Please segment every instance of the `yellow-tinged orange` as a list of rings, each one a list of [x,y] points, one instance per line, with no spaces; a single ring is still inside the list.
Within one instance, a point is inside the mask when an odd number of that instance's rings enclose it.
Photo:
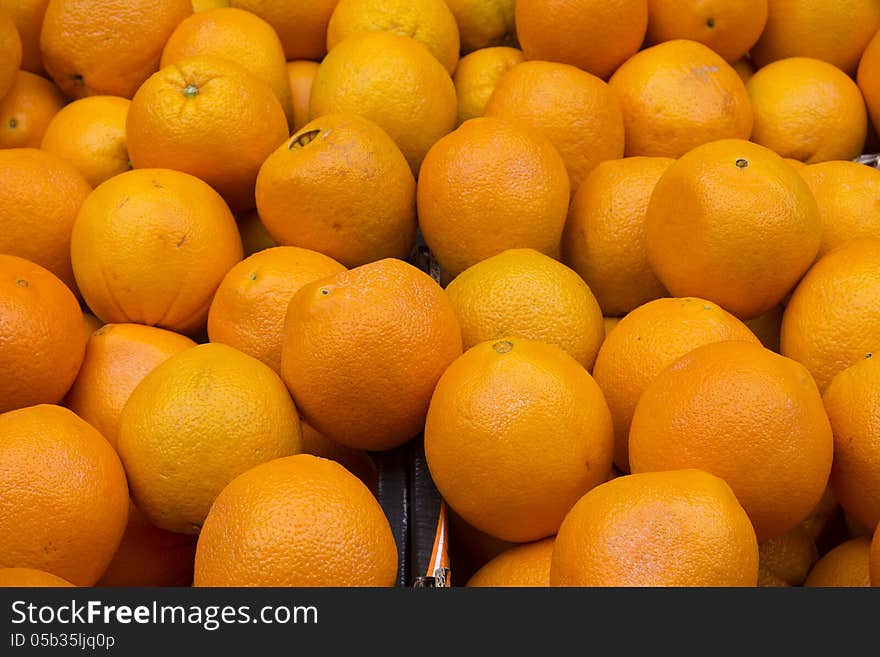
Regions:
[[[550,582],[552,586],[607,587],[708,586],[712,587],[755,586],[758,575],[758,548],[754,531],[748,517],[727,484],[711,474],[693,469],[622,476],[597,487],[581,498],[565,519],[557,536],[551,561]]]
[[[827,254],[812,267],[794,291],[784,313],[781,334],[781,353],[800,362],[810,371],[820,390],[824,390],[836,374],[864,359],[867,353],[880,354],[880,239],[865,239],[848,241]]]
[[[302,426],[303,437],[302,442],[302,453],[336,461],[357,477],[376,495],[378,494],[378,469],[370,454],[363,450],[352,449],[331,440],[306,423],[304,422]]]
[[[433,392],[425,426],[425,450],[430,473],[444,499],[465,521],[482,531],[505,540],[518,542],[533,541],[555,535],[566,514],[582,495],[607,479],[612,461],[613,435],[610,412],[597,384],[579,363],[559,348],[539,342],[510,337],[481,343],[467,351],[447,368]]]
[[[306,59],[320,61],[326,52],[326,35],[329,21],[338,0],[297,0],[293,3],[289,0],[230,0],[229,5],[255,13],[272,25],[281,40],[287,59]]]
[[[0,187],[0,252],[25,258],[50,270],[76,293],[77,289],[71,264],[70,246],[71,234],[79,209],[92,190],[89,184],[71,164],[51,154],[31,148],[0,149],[0,178],[4,182]]]
[[[94,96],[75,101],[62,108],[50,121],[43,136],[40,148],[72,163],[93,187],[131,168],[128,154],[125,125],[130,101],[124,98],[111,96]]]
[[[183,60],[162,69],[141,86],[131,103],[126,124],[130,159],[136,168],[168,168],[189,173],[205,181],[220,193],[236,212],[254,208],[254,186],[261,163],[288,137],[287,121],[282,107],[269,85],[234,62],[218,57],[200,56]]]
[[[703,345],[726,340],[746,340],[758,345],[758,340],[745,325],[716,304],[697,298],[662,298],[642,305],[626,315],[606,338],[599,351],[592,374],[602,390],[611,411],[615,434],[615,465],[625,471],[629,471],[628,436],[633,413],[639,399],[646,388],[664,368],[694,349]]]
[[[880,30],[865,48],[858,66],[856,81],[863,95],[875,131],[880,122]]]
[[[518,0],[515,4],[515,19],[516,33],[527,59],[554,61],[569,64],[606,79],[625,61],[640,49],[645,35],[648,21],[648,0]]]
[[[314,119],[330,113],[348,112],[358,114],[376,123],[393,138],[416,175],[426,154],[433,144],[453,129],[456,121],[457,104],[454,85],[446,69],[420,44],[410,38],[386,32],[361,32],[342,40],[322,62],[313,83],[310,98],[310,118]]]
[[[44,571],[30,568],[0,568],[0,587],[21,587],[30,588],[61,587],[73,587],[74,585],[62,578],[56,576]]]
[[[120,415],[125,404],[133,390],[149,372],[173,355],[195,346],[195,342],[184,336],[159,328],[134,324],[107,324],[91,334],[86,345],[85,355],[77,377],[64,400],[65,405],[97,429],[115,447],[118,440]]]
[[[306,284],[344,271],[345,267],[331,258],[316,252],[300,248],[282,246],[261,251],[240,262],[227,273],[216,292],[209,310],[207,330],[210,341],[227,344],[261,361],[280,373],[285,316],[290,300],[297,291]]]
[[[416,213],[416,183],[406,159],[390,136],[375,123],[352,112],[323,115],[307,124],[266,158],[259,171],[256,183],[257,209],[264,225],[277,244],[306,248],[320,252],[350,268],[385,258],[407,258],[414,246],[417,228]]]
[[[591,370],[604,336],[602,312],[591,291],[577,273],[552,258],[532,249],[510,249],[471,266],[454,279],[446,288],[460,326],[465,350],[484,341],[512,337],[539,341],[559,347],[568,353],[586,369]]]
[[[27,567],[46,571],[79,586],[89,586],[95,583],[111,559],[122,537],[127,519],[128,497],[125,472],[115,451],[99,432],[67,409],[51,405],[40,405],[0,414],[0,567]]]
[[[759,543],[759,586],[801,586],[819,556],[814,539],[802,523],[781,535]]]
[[[510,548],[490,561],[479,569],[467,582],[467,587],[549,587],[550,566],[554,543],[554,536],[539,541],[520,545]]]
[[[743,140],[721,140],[695,148],[670,166],[657,183],[647,210],[647,251],[650,264],[661,283],[675,296],[698,296],[717,303],[738,317],[749,319],[763,314],[782,301],[814,261],[821,239],[821,222],[817,205],[808,186],[795,170],[769,149]]]
[[[254,210],[244,215],[239,215],[237,222],[242,243],[243,251],[243,255],[246,257],[263,250],[277,246],[277,244],[268,232],[262,222],[257,211]]]
[[[523,54],[521,50],[511,47],[498,46],[479,49],[468,54],[460,60],[453,76],[457,98],[458,110],[457,124],[460,124],[469,119],[483,116],[488,102],[501,77],[510,69],[523,61]]]
[[[773,150],[781,156],[801,160],[809,164],[831,160],[852,159],[861,154],[867,131],[867,115],[864,100],[857,85],[845,74],[834,66],[820,60],[799,57],[781,60],[764,66],[748,81],[747,89],[753,106],[754,122],[751,139]]]
[[[153,524],[169,531],[191,534],[198,533],[216,497],[227,484],[240,474],[261,463],[300,452],[302,432],[297,410],[279,376],[265,364],[226,345],[203,344],[174,355],[154,369],[138,384],[126,403],[121,416],[117,448],[128,475],[133,501]]]
[[[752,132],[753,114],[747,91],[740,76],[724,59],[705,45],[690,40],[673,40],[645,49],[625,62],[610,79],[609,83],[620,99],[626,130],[626,155],[679,157],[701,144],[721,139],[748,139]]]
[[[193,13],[192,0],[50,0],[43,18],[40,41],[43,62],[47,71],[67,97],[78,98],[93,95],[111,95],[132,98],[140,85],[158,69],[162,48],[178,23]]]
[[[0,413],[37,404],[59,402],[73,383],[81,364],[85,347],[85,327],[79,305],[72,292],[51,272],[27,260],[11,255],[0,254],[0,361]]]
[[[550,62],[529,61],[514,66],[499,81],[485,109],[485,115],[514,120],[544,134],[553,144],[565,161],[573,194],[588,174],[602,161],[621,158],[624,153],[624,121],[619,102],[614,92],[603,80],[569,65]]]
[[[191,334],[204,326],[214,292],[229,269],[242,259],[242,247],[235,220],[220,196],[204,182],[185,173],[164,169],[137,169],[111,178],[91,193],[81,207],[71,236],[71,253],[74,272],[84,298],[93,312],[106,323],[131,322],[156,326]]]
[[[199,587],[226,586],[326,587],[330,586],[389,587],[394,585],[397,573],[397,549],[391,529],[383,510],[366,486],[339,464],[328,460],[304,454],[275,460],[253,468],[235,479],[224,489],[213,506],[199,537],[196,555],[194,585]]]
[[[746,56],[735,61],[731,65],[740,77],[745,85],[757,71],[754,65]]]
[[[624,315],[646,302],[668,295],[665,289],[657,279],[649,264],[646,246],[646,216],[648,204],[657,182],[673,162],[671,158],[655,158],[635,157],[607,161],[600,164],[588,175],[573,197],[562,239],[562,258],[588,283],[606,316]]]
[[[808,587],[843,587],[847,588],[871,586],[870,573],[870,559],[871,539],[866,537],[858,537],[842,543],[823,556],[813,567],[804,583]]]
[[[309,105],[312,85],[318,70],[319,63],[307,60],[294,60],[287,63],[287,69],[288,81],[291,91],[293,114],[293,120],[290,127],[293,132],[300,130],[309,120]]]
[[[64,105],[64,97],[53,83],[38,75],[21,70],[15,74],[15,78],[8,92],[0,100],[0,149],[29,147],[39,148],[45,132],[51,120]]]
[[[0,62],[0,98],[6,95],[13,83],[16,74],[20,67],[22,59],[22,43],[15,22],[12,18],[0,5],[0,50],[3,54],[3,58]]]
[[[462,53],[467,54],[480,49],[498,46],[516,46],[515,7],[515,0],[446,0],[447,5],[454,15],[459,29]]]
[[[440,375],[462,351],[461,333],[453,308],[442,288],[429,275],[398,259],[385,259],[309,283],[294,295],[287,310],[282,351],[281,373],[305,420],[328,438],[354,449],[385,450],[405,443],[422,429],[432,393]]]
[[[442,139],[428,153],[419,176],[417,195],[419,224],[425,240],[441,266],[453,277],[482,260],[511,248],[531,248],[552,256],[558,255],[570,194],[570,184],[563,159],[546,137],[519,124],[497,118],[484,117],[470,120]]]
[[[40,35],[44,14],[49,0],[0,0],[0,10],[6,11],[12,18],[17,28],[22,47],[21,68],[26,71],[39,74],[43,71],[42,56],[40,50]]]
[[[783,534],[805,519],[822,497],[831,468],[834,438],[817,389],[807,370],[800,364],[747,341],[725,341],[698,347],[669,366],[645,389],[636,406],[629,434],[630,464],[634,473],[695,467],[719,476],[731,486],[753,523],[760,542]]]

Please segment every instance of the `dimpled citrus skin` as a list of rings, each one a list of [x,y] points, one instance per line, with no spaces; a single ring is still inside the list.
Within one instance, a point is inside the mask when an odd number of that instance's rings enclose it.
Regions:
[[[821,222],[816,201],[803,179],[777,155],[767,148],[740,140],[721,140],[695,148],[670,166],[657,183],[647,210],[647,250],[649,262],[658,278],[674,296],[698,296],[715,302],[743,320],[761,315],[779,303],[793,288],[815,259],[821,239]]]
[[[867,353],[880,353],[880,239],[860,239],[848,242],[827,254],[813,266],[798,285],[786,307],[782,322],[781,341],[781,353],[804,364],[813,376],[820,390],[824,390],[836,374],[863,359]]]
[[[667,367],[645,390],[636,406],[629,434],[629,459],[633,473],[693,467],[703,469],[726,480],[753,522],[759,541],[779,536],[805,519],[821,498],[830,472],[833,450],[833,435],[815,384],[804,366],[747,341],[717,342],[697,348]]]
[[[77,289],[71,264],[70,247],[71,232],[80,207],[92,190],[89,184],[73,166],[59,157],[36,149],[0,149],[0,177],[3,181],[0,191],[0,252],[25,258],[50,270],[76,293]]]
[[[49,0],[0,0],[0,9],[8,13],[16,25],[22,48],[20,65],[23,70],[33,73],[41,73],[43,69],[40,47],[40,32],[45,11]]]
[[[586,176],[602,161],[621,158],[624,153],[624,121],[619,102],[613,90],[601,79],[567,64],[530,61],[514,66],[499,81],[485,109],[485,116],[494,116],[519,121],[544,134],[553,144],[565,161],[573,193],[577,189]]]
[[[47,571],[78,586],[89,586],[95,583],[111,559],[122,537],[127,519],[128,497],[125,472],[115,451],[95,429],[68,410],[57,406],[40,405],[0,414],[0,567],[28,567]]]
[[[555,538],[551,537],[543,540],[512,547],[496,557],[479,569],[467,582],[467,587],[549,587],[550,565]]]
[[[198,532],[216,496],[236,476],[260,463],[297,453],[301,450],[301,424],[294,404],[278,375],[263,363],[228,346],[220,344],[203,344],[175,355],[150,372],[133,391],[122,412],[117,448],[129,477],[133,501],[152,523],[163,529],[190,534]]]
[[[560,347],[590,371],[604,336],[604,326],[601,310],[589,288],[575,272],[552,258],[531,249],[511,249],[477,263],[460,274],[446,288],[462,330],[463,346],[467,349],[483,341],[511,336],[540,341]]]
[[[729,138],[748,139],[752,130],[753,116],[748,94],[740,77],[723,58],[701,43],[685,40],[673,40],[645,49],[624,63],[608,82],[619,96],[626,126],[626,156],[680,157],[695,147],[714,140]]]
[[[300,59],[320,60],[326,52],[326,35],[328,23],[338,0],[297,0],[293,3],[289,0],[230,0],[229,5],[249,11],[261,17],[273,26],[282,42],[287,60]]]
[[[51,82],[37,75],[19,69],[9,90],[0,100],[0,149],[13,148],[39,148],[45,132],[52,118],[64,106],[65,100],[58,88]]]
[[[27,260],[10,255],[0,254],[0,413],[40,403],[55,403],[61,400],[73,382],[82,362],[85,345],[85,327],[78,302],[69,289],[49,271]]]
[[[422,429],[434,386],[447,366],[462,353],[461,332],[451,304],[441,287],[425,273],[398,259],[384,259],[304,285],[292,298],[286,315],[281,373],[305,420],[327,437],[351,448],[381,450],[403,444]]]
[[[863,95],[873,125],[880,125],[880,31],[869,43],[863,54],[859,63],[856,79],[858,85]]]
[[[642,587],[669,586],[754,587],[758,576],[758,547],[752,525],[730,488],[723,480],[698,470],[681,470],[619,477],[592,490],[580,500],[566,517],[558,533],[551,562],[550,586],[631,586]]]
[[[511,248],[532,248],[548,255],[558,254],[570,196],[570,184],[563,159],[545,136],[520,124],[493,117],[484,117],[466,121],[454,132],[440,140],[428,153],[419,176],[417,194],[419,224],[426,242],[442,267],[453,276],[482,260]]]
[[[416,175],[426,154],[434,143],[453,129],[456,121],[457,104],[454,85],[447,71],[423,46],[410,38],[386,32],[363,32],[349,37],[340,42],[322,62],[313,83],[310,100],[310,119],[337,112],[352,112],[371,120],[385,130],[397,144]]]
[[[500,79],[509,69],[523,62],[523,52],[517,48],[499,46],[476,50],[460,60],[453,76],[458,105],[458,116],[457,123],[460,124],[469,119],[483,116],[487,104]]]
[[[876,527],[880,521],[880,352],[875,356],[866,358],[836,375],[824,392],[823,399],[835,438],[835,450],[830,483],[835,495],[845,512],[866,528]]]
[[[615,464],[624,471],[629,471],[628,436],[633,412],[642,393],[664,368],[694,349],[705,344],[727,340],[746,340],[758,345],[758,340],[743,323],[717,305],[698,298],[662,298],[645,304],[626,315],[606,338],[600,349],[592,372],[607,401],[612,415],[615,433]]]
[[[25,587],[29,588],[40,587],[72,587],[75,586],[66,580],[41,570],[26,568],[0,568],[0,587]]]
[[[120,416],[125,403],[137,385],[150,371],[173,355],[197,345],[190,338],[163,329],[135,324],[107,324],[91,334],[87,343],[85,356],[76,379],[64,400],[65,405],[101,432],[104,437],[115,447],[117,443]]]
[[[802,523],[783,534],[759,543],[759,575],[758,586],[801,586],[818,558],[818,552],[814,539]]]
[[[5,55],[0,63],[0,98],[5,96],[12,84],[16,73],[19,69],[22,59],[22,43],[15,24],[11,16],[0,5],[0,51]]]
[[[279,244],[301,247],[321,252],[348,267],[354,267],[387,257],[407,258],[414,246],[416,231],[416,183],[406,159],[389,135],[376,124],[353,113],[340,113],[322,116],[310,122],[275,150],[262,165],[257,179],[256,196],[259,214],[268,231]]]
[[[193,332],[204,326],[213,294],[224,276],[242,257],[241,241],[233,216],[220,196],[205,183],[190,175],[166,169],[138,169],[118,175],[99,186],[83,203],[73,228],[71,250],[74,273],[83,295],[92,311],[104,322],[147,324],[182,332]]]
[[[864,537],[858,537],[842,543],[823,556],[815,565],[804,583],[808,587],[871,587],[870,574],[870,538]]]
[[[309,455],[299,455],[272,461],[256,467],[233,480],[217,498],[200,534],[196,553],[194,586],[241,586],[328,587],[332,586],[389,587],[394,585],[397,572],[397,550],[390,526],[381,507],[364,484],[337,463]]]
[[[50,0],[43,19],[40,41],[43,62],[48,72],[66,95],[71,98],[105,94],[131,98],[143,82],[158,69],[162,47],[178,23],[193,13],[191,0]]]
[[[476,528],[504,540],[519,542],[538,540],[555,534],[566,513],[585,492],[606,480],[610,469],[613,445],[611,417],[601,391],[587,371],[561,349],[539,342],[510,337],[481,343],[467,351],[446,370],[434,390],[425,425],[425,451],[430,472],[442,496],[463,519]]]
[[[446,3],[456,19],[460,32],[461,48],[463,53],[470,53],[479,49],[495,46],[512,46],[516,44],[514,8],[516,0],[447,0]]]

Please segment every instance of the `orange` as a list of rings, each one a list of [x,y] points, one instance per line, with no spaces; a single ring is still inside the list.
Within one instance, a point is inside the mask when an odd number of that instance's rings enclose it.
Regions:
[[[314,119],[330,113],[346,112],[358,114],[376,123],[393,138],[409,163],[416,174],[425,155],[434,143],[455,127],[457,105],[454,85],[446,70],[423,46],[412,39],[387,32],[362,32],[351,36],[338,43],[322,62],[313,83],[310,98],[310,118]]]
[[[467,53],[493,46],[514,46],[516,42],[515,13],[515,0],[446,0],[447,5],[455,17],[459,28],[462,52]]]
[[[254,14],[238,9],[227,7],[204,11],[191,15],[178,24],[165,44],[160,62],[161,68],[201,55],[220,57],[238,63],[249,72],[269,85],[283,108],[289,122],[293,122],[293,110],[291,89],[287,73],[287,65],[282,45],[272,26]]]
[[[150,371],[173,355],[195,346],[195,342],[186,337],[163,329],[135,324],[107,324],[91,334],[86,345],[85,358],[76,379],[65,399],[65,405],[97,429],[115,448],[118,438],[120,417],[123,408],[130,395],[137,385]]]
[[[351,112],[322,116],[310,122],[275,150],[261,166],[256,183],[257,209],[264,225],[276,243],[319,251],[350,268],[388,257],[407,258],[411,251],[416,237],[416,183],[406,159],[390,136],[378,125]]]
[[[72,587],[75,586],[68,581],[44,571],[27,568],[0,568],[0,587],[25,587],[29,588],[42,587]]]
[[[826,61],[836,66],[848,74],[854,74],[863,51],[880,27],[880,5],[874,0],[768,0],[769,13],[766,25],[761,37],[751,52],[752,58],[760,68],[773,61],[789,57],[811,57]]]
[[[804,584],[808,587],[871,587],[870,574],[870,538],[854,538],[841,544],[826,554],[818,561],[810,572]]]
[[[607,401],[612,415],[615,433],[615,465],[625,471],[629,471],[628,438],[633,412],[642,393],[664,368],[694,349],[703,345],[726,340],[746,340],[758,344],[757,339],[744,324],[715,304],[696,298],[663,298],[644,304],[625,316],[603,342],[595,363],[593,374]]]
[[[840,509],[836,499],[830,486],[826,486],[825,492],[819,502],[807,518],[801,523],[817,545],[823,539],[826,532],[833,524],[839,516]]]
[[[589,288],[577,273],[550,257],[531,249],[511,249],[482,261],[464,271],[445,288],[461,327],[464,350],[484,341],[499,339],[510,336],[552,344],[564,350],[586,369],[591,370],[604,336],[604,324],[601,310]]]
[[[837,374],[826,389],[823,397],[825,406],[834,434],[835,451],[830,483],[836,497],[845,512],[863,526],[873,528],[880,524],[880,418],[880,353],[875,357],[868,357]]]
[[[162,49],[177,24],[193,13],[191,0],[50,0],[44,16],[40,39],[40,45],[45,68],[67,97],[78,98],[93,95],[111,95],[131,98],[143,82],[158,69]]]
[[[818,205],[823,226],[822,240],[820,246],[819,257],[848,240],[866,237],[880,238],[880,170],[850,161],[830,161],[807,166],[799,172],[813,193]]]
[[[86,331],[86,344],[93,333],[104,325],[99,319],[90,313],[83,312],[83,319]]]
[[[733,314],[745,319],[760,316],[782,301],[810,266],[818,252],[821,236],[821,222],[816,202],[804,180],[776,154],[764,147],[740,140],[721,140],[695,148],[668,168],[657,184],[647,210],[647,250],[649,263],[662,284],[675,296],[698,296],[716,302]]]
[[[444,66],[450,75],[455,71],[459,58],[460,42],[458,25],[453,14],[443,0],[339,0],[329,22],[327,32],[327,48],[330,52],[339,42],[355,33],[371,31],[384,31],[411,38],[420,43]]]
[[[22,60],[22,43],[15,23],[10,15],[0,7],[0,52],[3,52],[3,59],[0,63],[0,98],[6,95],[12,85]]]
[[[43,136],[41,149],[65,159],[76,167],[93,187],[118,174],[131,169],[127,148],[125,125],[130,101],[124,98],[109,96],[95,96],[75,101],[61,109],[50,121]]]
[[[861,58],[858,68],[856,80],[862,93],[875,130],[880,123],[880,31],[876,36],[870,41]]]
[[[756,69],[751,60],[746,57],[744,57],[737,60],[731,64],[742,80],[744,84],[748,84],[748,82],[755,73]]]
[[[626,155],[679,157],[698,146],[715,140],[733,138],[748,139],[752,131],[753,115],[750,100],[744,84],[735,70],[720,56],[702,44],[686,40],[673,40],[648,48],[635,55],[617,70],[608,83],[620,98],[626,129]]]
[[[506,72],[523,61],[523,52],[515,48],[499,46],[480,49],[470,53],[460,60],[453,76],[457,96],[458,110],[457,124],[460,124],[469,119],[483,116],[487,104],[499,81]]]
[[[326,34],[329,21],[338,0],[298,0],[294,2],[287,0],[230,0],[229,5],[255,13],[271,24],[278,34],[284,48],[285,55],[288,60],[299,59],[321,60],[326,52]]]
[[[625,586],[648,587],[664,586],[709,587],[755,586],[758,572],[758,548],[754,532],[748,518],[728,485],[719,478],[698,470],[681,470],[619,477],[594,489],[582,497],[566,517],[558,533],[551,561],[550,582],[551,586]]]
[[[773,150],[781,156],[801,160],[809,164],[838,159],[852,159],[861,154],[867,131],[867,115],[865,105],[859,88],[848,76],[832,65],[816,59],[800,58],[789,58],[769,64],[761,69],[752,77],[747,86],[754,113],[752,140]]]
[[[33,73],[41,73],[43,69],[42,58],[40,50],[40,34],[44,14],[49,0],[0,0],[0,10],[5,10],[12,18],[17,28],[22,47],[21,68],[26,71]]]
[[[612,89],[602,80],[572,66],[557,63],[530,61],[514,66],[499,81],[485,109],[485,115],[519,121],[532,129],[543,133],[553,144],[565,160],[573,193],[590,172],[602,161],[621,158],[624,152],[624,123],[620,105]]]
[[[236,63],[219,57],[200,56],[182,60],[159,71],[141,86],[131,103],[126,124],[130,159],[136,168],[169,168],[191,174],[207,182],[221,194],[236,212],[254,208],[254,186],[261,163],[288,137],[287,121],[282,107],[269,86]]]
[[[193,9],[195,12],[206,11],[223,7],[228,7],[230,3],[229,0],[192,0]]]
[[[236,224],[226,205],[216,192],[195,177],[176,171],[157,169],[141,169],[118,175],[99,186],[84,202],[74,225],[71,241],[72,263],[80,289],[91,310],[106,323],[132,322],[158,326],[185,333],[194,332],[204,326],[213,294],[227,271],[242,258],[242,248]]]
[[[12,86],[4,97],[0,98],[0,149],[28,147],[39,148],[46,129],[54,115],[63,107],[65,101],[57,87],[46,79],[22,70],[16,73]]]
[[[242,243],[244,256],[246,257],[263,250],[277,246],[277,244],[269,234],[262,222],[257,211],[253,210],[245,215],[238,218],[237,223]]]
[[[784,534],[759,543],[759,586],[801,586],[819,556],[814,539],[801,523]]]
[[[647,42],[651,45],[677,39],[687,39],[703,43],[729,62],[733,63],[747,54],[761,35],[767,20],[768,0],[671,0],[648,0],[649,16],[647,31]]]
[[[153,524],[169,531],[191,534],[198,532],[215,498],[226,485],[241,473],[261,463],[300,452],[301,446],[301,427],[296,408],[278,375],[259,361],[223,344],[203,344],[171,356],[145,376],[130,395],[120,418],[118,450],[129,478],[133,501]]]
[[[41,403],[54,403],[60,401],[74,381],[83,358],[85,346],[85,327],[77,300],[68,288],[49,271],[27,260],[11,255],[0,254],[0,368],[0,413]]]
[[[71,164],[51,154],[29,148],[0,150],[0,178],[3,182],[0,190],[0,252],[19,256],[47,268],[75,292],[77,291],[71,264],[70,249],[71,232],[79,209],[91,191],[89,184]]]
[[[154,527],[135,505],[130,504],[126,529],[121,542],[112,560],[96,585],[102,587],[137,587],[162,586],[189,587],[192,583],[193,569],[196,541],[194,536],[170,532]]]
[[[695,467],[719,476],[731,486],[753,523],[759,542],[781,535],[805,519],[822,496],[831,468],[833,437],[816,385],[803,365],[746,341],[727,341],[701,346],[674,362],[647,387],[636,405],[629,436],[629,456],[633,473]]]
[[[867,353],[880,353],[880,239],[862,239],[848,242],[827,254],[813,266],[795,290],[783,316],[781,335],[781,353],[804,364],[813,376],[820,390],[824,390],[836,374],[862,360]]]
[[[467,587],[549,587],[550,566],[554,543],[554,537],[546,539],[513,547],[502,553],[480,568],[467,582]]]
[[[489,257],[511,248],[532,248],[548,255],[558,254],[570,193],[570,184],[563,159],[545,136],[522,125],[497,118],[486,117],[469,120],[434,146],[425,159],[419,178],[417,194],[419,224],[425,240],[440,265],[452,276]]]
[[[0,563],[0,567],[27,567],[46,571],[77,586],[89,586],[95,583],[112,558],[125,529],[128,506],[126,476],[118,457],[110,445],[95,429],[66,409],[50,405],[40,405],[0,414]]]
[[[517,0],[515,8],[515,20],[517,36],[527,59],[561,62],[575,66],[604,79],[608,78],[622,63],[638,51],[645,36],[648,19],[648,1],[643,0]]]
[[[620,322],[622,318],[618,317],[603,317],[603,321],[605,334],[606,339],[611,332]]]
[[[573,197],[562,239],[562,257],[587,283],[596,296],[604,314],[610,316],[623,315],[647,302],[667,295],[663,286],[657,279],[648,262],[646,247],[646,211],[655,185],[674,159],[636,157],[607,161],[599,164],[586,178]]]
[[[368,453],[362,450],[351,449],[331,440],[306,423],[302,423],[302,453],[309,454],[337,462],[361,480],[375,495],[378,491],[378,468]]]
[[[212,507],[199,538],[195,563],[195,586],[281,586],[288,587],[327,586],[393,587],[397,573],[397,547],[383,510],[364,484],[337,463],[309,455],[298,455],[272,461],[251,469],[235,479],[223,490]]]
[[[808,165],[803,161],[790,158],[783,158],[785,162],[797,170],[801,170]]]
[[[305,421],[332,440],[356,449],[383,450],[403,444],[422,430],[432,392],[442,373],[462,351],[461,332],[451,304],[441,287],[429,275],[398,259],[385,259],[306,284],[292,297],[286,316],[282,352],[281,373]]]
[[[539,342],[509,337],[501,340],[484,342],[468,350],[446,370],[433,392],[424,431],[427,462],[433,479],[445,501],[469,524],[500,539],[517,542],[532,541],[555,535],[566,514],[583,494],[606,479],[610,470],[613,445],[611,417],[599,387],[585,369],[561,349]]]
[[[260,252],[245,259],[228,272],[215,293],[208,315],[208,335],[211,341],[227,344],[261,361],[276,371],[280,372],[285,314],[291,298],[305,284],[344,271],[345,267],[334,260],[319,253],[295,247],[275,247]]]
[[[294,132],[300,130],[308,121],[309,105],[312,85],[320,64],[306,60],[296,60],[287,62],[287,69],[288,81],[291,91],[293,114],[293,120],[290,127]]]
[[[780,344],[781,324],[784,311],[784,306],[780,304],[774,307],[762,315],[744,322],[761,342],[764,347],[777,353],[780,353]]]
[[[872,586],[880,586],[880,530],[875,530],[874,536],[871,544],[870,559],[870,577]]]

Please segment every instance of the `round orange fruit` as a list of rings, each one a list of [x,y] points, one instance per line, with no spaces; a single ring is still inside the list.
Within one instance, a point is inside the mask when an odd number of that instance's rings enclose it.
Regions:
[[[230,0],[230,6],[251,12],[266,20],[275,30],[281,40],[287,60],[306,59],[320,61],[326,52],[326,35],[329,21],[338,0],[298,0],[294,2],[287,0]]]
[[[252,255],[260,251],[275,247],[277,244],[269,234],[262,222],[257,211],[254,210],[244,215],[239,215],[237,222],[242,243],[244,257]]]
[[[748,587],[756,585],[758,573],[758,548],[754,531],[748,517],[729,486],[721,479],[698,469],[625,475],[597,487],[582,497],[565,518],[557,536],[551,560],[550,581],[551,586],[606,587],[633,586],[637,587],[672,586]]]
[[[764,587],[793,586],[801,586],[819,556],[814,539],[802,523],[783,534],[759,543],[759,578],[758,585]]]
[[[446,0],[446,3],[456,19],[460,33],[461,49],[464,54],[495,46],[514,46],[516,42],[515,13],[515,0]]]
[[[873,126],[880,125],[880,31],[878,31],[865,50],[859,63],[856,80],[864,98]]]
[[[425,273],[398,259],[385,259],[306,284],[291,299],[286,318],[280,371],[305,420],[328,438],[354,449],[384,450],[403,444],[422,430],[432,392],[443,371],[462,351],[461,332],[451,303],[440,286]]]
[[[22,51],[20,64],[22,69],[29,72],[38,74],[43,72],[42,56],[40,50],[40,33],[44,16],[49,0],[0,0],[0,10],[6,11],[15,23],[20,40]]]
[[[0,98],[0,149],[13,148],[39,148],[47,127],[52,119],[61,109],[65,102],[61,93],[53,83],[38,75],[21,70],[16,72],[12,85],[6,95]]]
[[[16,74],[20,67],[22,59],[22,43],[15,23],[12,17],[0,6],[0,52],[3,52],[3,59],[0,63],[0,98],[6,95],[13,83]]]
[[[499,81],[509,69],[523,62],[523,51],[510,47],[497,46],[477,50],[467,55],[460,60],[453,77],[457,97],[458,109],[457,123],[460,124],[469,119],[483,116],[488,102]]]
[[[584,493],[607,479],[612,460],[613,434],[610,413],[601,391],[587,371],[575,360],[559,348],[539,342],[509,337],[481,343],[467,351],[446,370],[433,392],[425,426],[425,450],[430,473],[444,499],[465,521],[482,531],[505,540],[517,542],[533,541],[555,535],[566,514]]]
[[[505,551],[480,568],[467,582],[467,587],[548,587],[551,560],[555,538],[551,537],[536,542],[519,545]]]
[[[304,422],[302,426],[303,437],[302,444],[302,453],[336,461],[361,480],[374,494],[378,494],[378,469],[373,459],[366,451],[353,449],[342,445],[328,438]]]
[[[858,537],[842,543],[823,556],[813,567],[804,583],[805,587],[841,587],[850,588],[871,586],[870,575],[870,539],[865,537]]]
[[[300,130],[309,120],[309,105],[312,85],[320,64],[316,62],[305,60],[287,61],[287,69],[288,81],[291,91],[293,114],[293,120],[290,128],[295,132]]]
[[[746,321],[745,324],[758,338],[764,347],[777,353],[780,353],[780,344],[781,326],[784,310],[784,306],[781,304],[776,306],[762,315]]]
[[[66,580],[44,571],[30,568],[0,568],[0,587],[11,587],[40,588],[49,587],[53,588],[58,587],[71,587],[75,586]]]

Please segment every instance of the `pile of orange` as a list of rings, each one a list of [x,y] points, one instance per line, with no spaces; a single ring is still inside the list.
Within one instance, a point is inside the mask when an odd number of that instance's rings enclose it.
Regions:
[[[378,500],[376,454],[422,440],[431,476],[450,511],[453,585],[486,586],[880,586],[880,155],[880,87],[880,2],[870,0],[743,0],[0,0],[0,586],[393,586],[399,578],[396,536]]]

